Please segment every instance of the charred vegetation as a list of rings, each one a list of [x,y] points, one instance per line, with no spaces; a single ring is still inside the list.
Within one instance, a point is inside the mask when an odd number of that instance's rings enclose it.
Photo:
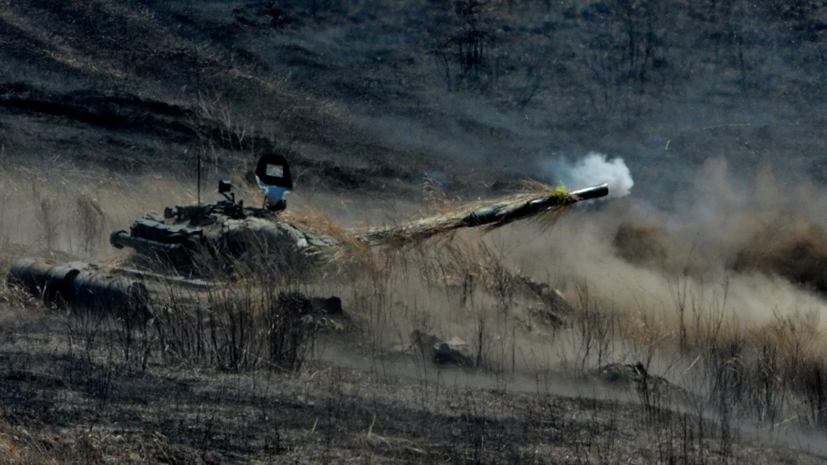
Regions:
[[[0,6],[0,273],[25,280],[0,291],[0,463],[450,462],[455,463],[823,463],[827,389],[823,311],[827,310],[824,138],[825,8],[822,2],[676,1],[286,1],[148,2],[11,0]],[[265,207],[252,170],[265,152],[289,159],[297,188],[281,219],[304,232],[292,238],[330,237],[336,245],[307,263],[262,240],[249,247],[200,244],[183,268],[161,254],[134,255],[106,247],[109,231],[127,230],[137,218],[161,218],[163,206],[215,204],[217,181],[229,179],[247,207]],[[575,166],[565,160],[595,151],[626,169],[623,197],[573,207],[570,190],[613,180],[566,177]],[[88,279],[89,261],[114,272],[100,281]],[[90,287],[107,288],[109,299],[83,299]],[[13,263],[28,256],[41,258],[24,271]],[[224,225],[214,218],[195,227]],[[372,240],[391,247],[368,248]]]

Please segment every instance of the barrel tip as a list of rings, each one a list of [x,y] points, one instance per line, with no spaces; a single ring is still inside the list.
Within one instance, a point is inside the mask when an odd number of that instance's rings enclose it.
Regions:
[[[581,189],[574,191],[570,192],[570,195],[578,201],[589,200],[609,196],[609,189],[608,184],[605,183],[600,185]]]

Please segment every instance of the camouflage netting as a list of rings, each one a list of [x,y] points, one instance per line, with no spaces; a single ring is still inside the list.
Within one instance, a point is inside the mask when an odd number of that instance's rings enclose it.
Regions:
[[[497,228],[515,221],[533,216],[553,222],[557,220],[561,212],[574,203],[581,200],[577,195],[566,192],[564,188],[553,187],[539,182],[532,182],[526,186],[531,190],[508,198],[474,204],[447,211],[442,214],[393,226],[375,228],[354,232],[358,239],[371,245],[402,245],[423,240],[454,231],[460,228],[473,227]]]

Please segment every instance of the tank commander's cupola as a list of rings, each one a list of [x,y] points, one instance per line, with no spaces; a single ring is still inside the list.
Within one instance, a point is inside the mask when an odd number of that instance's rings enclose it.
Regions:
[[[286,209],[286,204],[285,195],[294,189],[288,163],[283,156],[275,154],[269,154],[261,157],[258,162],[255,173],[260,189],[265,193],[264,208],[276,212]]]

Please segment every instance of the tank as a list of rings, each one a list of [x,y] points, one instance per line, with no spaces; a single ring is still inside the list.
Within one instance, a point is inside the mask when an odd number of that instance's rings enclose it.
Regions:
[[[149,214],[135,221],[128,230],[118,230],[111,233],[110,244],[117,248],[134,249],[134,267],[108,267],[86,264],[60,264],[31,259],[18,260],[8,276],[8,284],[20,286],[49,302],[64,301],[90,306],[99,304],[90,293],[118,306],[143,305],[145,291],[140,288],[140,281],[169,277],[171,283],[198,287],[210,285],[198,279],[232,279],[238,269],[257,265],[304,278],[344,255],[337,253],[343,248],[356,246],[363,250],[376,246],[396,247],[423,240],[461,228],[495,228],[526,218],[555,213],[575,203],[607,196],[609,192],[606,184],[573,191],[537,184],[528,192],[457,208],[453,212],[382,227],[343,231],[332,234],[318,234],[296,222],[289,221],[283,213],[287,207],[286,196],[293,188],[288,162],[279,155],[265,155],[257,162],[255,179],[265,199],[261,207],[251,207],[236,199],[229,181],[219,181],[218,191],[225,199],[218,202],[199,205],[165,207],[163,215]]]
[[[258,262],[265,262],[283,271],[294,271],[312,266],[313,258],[322,251],[331,249],[340,243],[336,239],[316,235],[298,225],[284,220],[280,214],[286,207],[284,195],[292,189],[289,166],[283,157],[276,155],[266,155],[259,160],[255,173],[258,184],[264,194],[263,208],[245,206],[243,200],[235,200],[230,181],[219,181],[218,192],[225,197],[222,201],[201,205],[166,207],[163,215],[149,214],[135,221],[129,229],[111,232],[110,243],[117,248],[131,248],[146,261],[142,264],[190,275],[212,275],[218,272],[231,272],[237,265]]]
[[[140,256],[146,258],[145,265],[166,265],[182,274],[205,275],[220,271],[231,271],[239,262],[249,262],[255,258],[266,259],[284,269],[294,268],[302,262],[307,262],[316,254],[337,244],[335,239],[318,236],[299,226],[283,220],[279,214],[267,209],[244,207],[242,202],[224,201],[198,206],[176,206],[173,210],[168,208],[165,217],[151,214],[135,221],[128,231],[122,230],[114,231],[110,237],[110,244],[117,248],[131,248]]]

